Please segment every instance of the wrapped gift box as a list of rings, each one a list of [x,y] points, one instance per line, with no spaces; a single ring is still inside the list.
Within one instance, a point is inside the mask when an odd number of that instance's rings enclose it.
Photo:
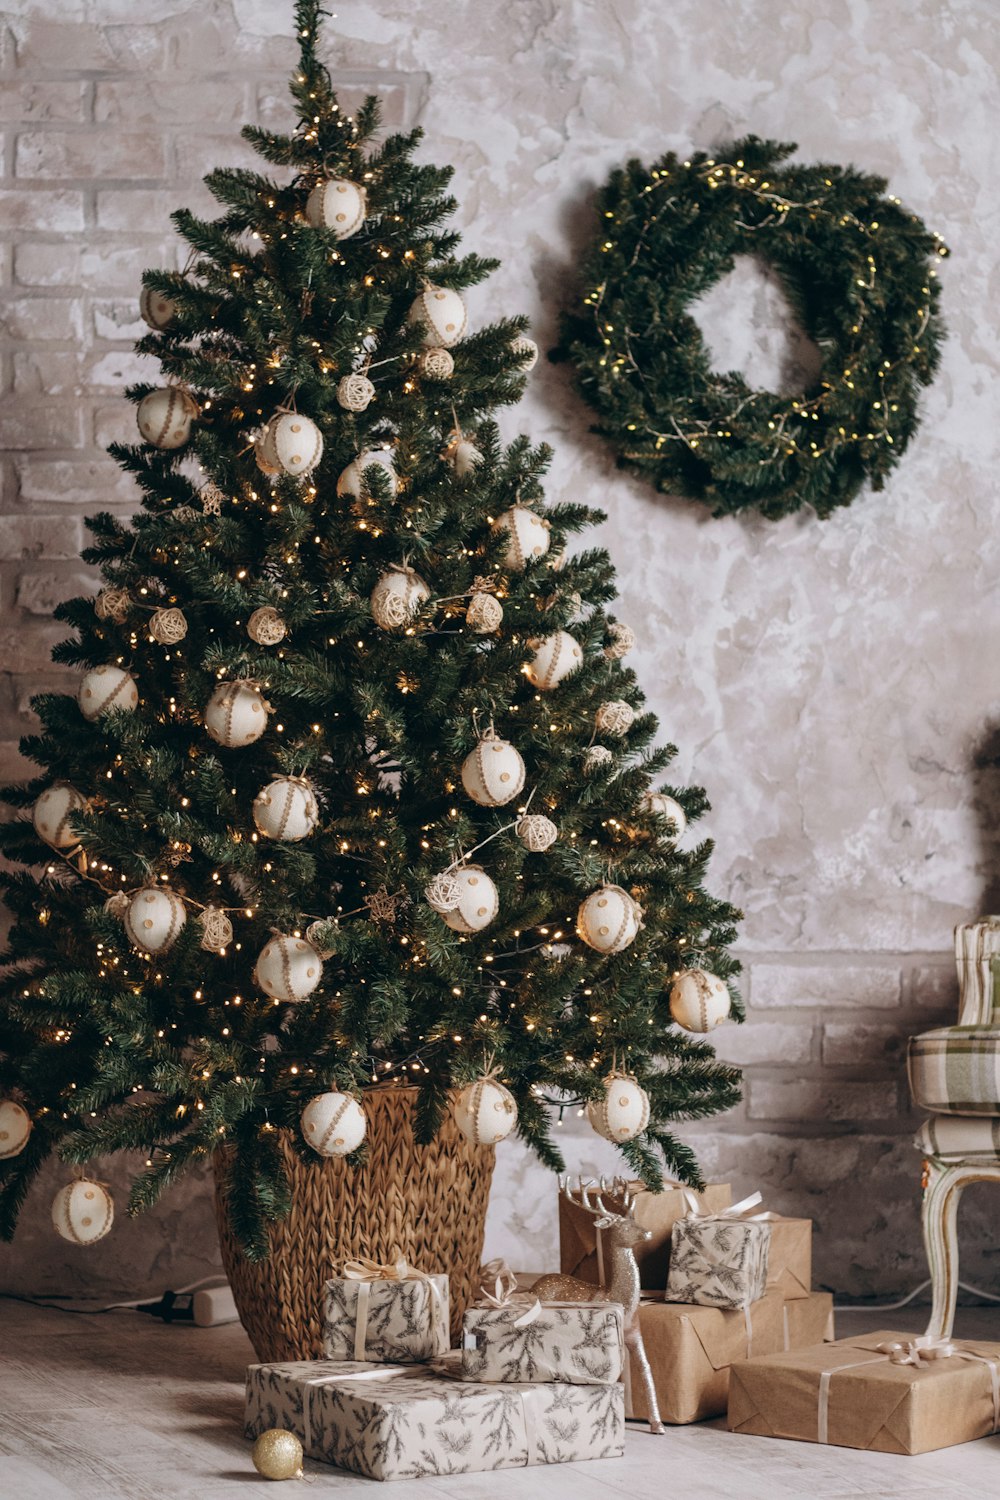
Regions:
[[[446,1374],[420,1367],[318,1361],[250,1366],[247,1376],[245,1432],[251,1439],[276,1426],[296,1433],[307,1455],[379,1481],[622,1456],[624,1449],[624,1388],[620,1385],[585,1386],[564,1384],[496,1385],[463,1383]]]
[[[386,1363],[424,1362],[444,1354],[450,1348],[448,1276],[442,1274],[422,1277],[357,1279],[339,1278],[328,1281],[325,1286],[323,1344],[325,1356],[333,1360],[363,1360]]]
[[[472,1306],[465,1314],[462,1347],[462,1380],[492,1382],[564,1382],[577,1385],[608,1384],[621,1380],[624,1366],[624,1314],[622,1306],[613,1303],[573,1302],[539,1304],[529,1297],[514,1298],[504,1306]]]
[[[811,1220],[787,1218],[770,1212],[764,1217],[771,1227],[768,1270],[768,1285],[781,1292],[787,1300],[801,1299],[810,1295],[812,1276],[812,1238],[813,1226]]]
[[[761,1299],[767,1288],[771,1224],[761,1219],[743,1219],[720,1216],[688,1216],[677,1221],[672,1230],[671,1253],[665,1296],[669,1301],[728,1308],[745,1308]]]
[[[650,1239],[633,1246],[643,1289],[662,1291],[666,1287],[672,1226],[690,1210],[684,1195],[693,1191],[678,1185],[667,1186],[661,1193],[652,1193],[639,1181],[632,1181],[625,1185],[635,1199],[633,1212],[636,1223],[651,1231]],[[594,1215],[559,1193],[560,1271],[595,1284],[601,1284],[599,1270]],[[732,1200],[729,1184],[709,1184],[702,1192],[694,1193],[702,1213],[715,1213],[729,1206]],[[622,1191],[601,1191],[602,1200],[611,1212],[622,1212]]]
[[[955,1341],[951,1357],[922,1357],[912,1336],[884,1332],[734,1364],[731,1377],[728,1425],[733,1431],[903,1454],[918,1454],[995,1433],[999,1420],[1000,1343]],[[895,1345],[896,1356],[879,1350]]]
[[[662,1420],[672,1424],[685,1424],[724,1413],[727,1408],[730,1364],[758,1354],[771,1354],[799,1344],[817,1344],[830,1329],[832,1298],[825,1292],[787,1303],[777,1291],[771,1291],[746,1311],[645,1300],[639,1306],[640,1329],[653,1376]],[[640,1375],[633,1356],[630,1365],[625,1414],[631,1418],[649,1418]]]

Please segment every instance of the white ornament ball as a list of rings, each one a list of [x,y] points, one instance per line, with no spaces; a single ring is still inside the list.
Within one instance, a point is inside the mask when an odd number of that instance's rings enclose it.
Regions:
[[[572,672],[580,666],[583,660],[583,649],[577,640],[566,631],[560,630],[542,640],[535,646],[534,654],[525,667],[525,674],[534,687],[542,691],[552,690]]]
[[[434,347],[422,351],[418,361],[418,367],[421,373],[430,379],[442,381],[452,378],[455,366],[453,357],[447,349]]]
[[[320,1155],[326,1157],[339,1157],[348,1155],[360,1146],[366,1135],[367,1122],[364,1111],[356,1099],[349,1095],[331,1090],[315,1097],[306,1104],[301,1114],[301,1131],[306,1142]]]
[[[254,684],[244,681],[222,682],[213,692],[205,710],[205,725],[210,736],[219,744],[228,748],[242,747],[259,739],[267,728],[268,706],[261,692]]]
[[[170,948],[185,926],[186,914],[183,902],[168,885],[143,888],[131,899],[123,922],[128,939],[138,948],[149,953],[160,953]]]
[[[476,592],[469,603],[465,617],[470,629],[479,634],[491,633],[497,630],[502,622],[504,611],[500,600],[490,593]]]
[[[348,179],[335,178],[322,181],[311,190],[305,205],[305,217],[312,226],[331,230],[339,241],[350,238],[361,228],[366,216],[366,192],[364,187]]]
[[[141,289],[139,304],[141,317],[148,327],[154,331],[161,331],[170,325],[176,315],[176,307],[172,300],[160,292],[145,286]]]
[[[186,444],[190,438],[192,422],[200,415],[197,404],[188,392],[175,385],[152,391],[141,400],[137,409],[137,422],[142,438],[160,450],[174,450]]]
[[[414,618],[425,601],[430,598],[431,591],[425,581],[412,569],[400,567],[389,571],[381,575],[370,597],[371,611],[376,624],[385,629],[402,627]]]
[[[670,986],[669,1005],[672,1018],[682,1028],[695,1033],[705,1033],[727,1020],[731,1012],[731,999],[727,985],[717,976],[703,969],[695,968],[681,971]]]
[[[43,791],[35,801],[32,812],[32,819],[36,834],[54,849],[66,849],[74,847],[80,842],[72,827],[72,814],[88,810],[88,801],[76,789],[64,783],[57,783]]]
[[[619,737],[625,735],[632,726],[635,719],[635,711],[625,700],[611,700],[601,705],[595,713],[595,725],[598,732]]]
[[[462,1088],[456,1096],[453,1107],[455,1121],[460,1132],[467,1140],[476,1145],[493,1145],[506,1138],[516,1126],[518,1115],[516,1100],[508,1088],[497,1080],[490,1078],[481,1078]]]
[[[634,632],[627,624],[617,622],[610,625],[608,633],[611,638],[608,645],[604,647],[603,654],[607,660],[620,660],[635,647],[636,639]]]
[[[252,807],[253,817],[258,831],[268,838],[288,842],[298,842],[313,832],[319,820],[319,810],[313,788],[302,779],[290,777],[278,777],[263,788],[254,800]]]
[[[86,720],[93,722],[105,713],[117,710],[131,712],[138,706],[138,691],[135,681],[129,672],[115,665],[103,665],[90,670],[82,679],[78,692],[78,704]]]
[[[605,1092],[602,1099],[588,1102],[586,1108],[588,1121],[594,1130],[605,1139],[615,1142],[627,1141],[639,1135],[648,1125],[650,1114],[650,1101],[644,1089],[631,1076],[611,1075],[605,1082]]]
[[[270,451],[266,444],[267,428],[259,428],[254,437],[254,456],[258,469],[266,476],[270,478],[276,478],[283,472],[276,458],[272,458]]]
[[[469,933],[481,931],[493,921],[499,911],[499,900],[497,888],[490,876],[479,866],[469,865],[454,871],[455,878],[460,888],[459,900],[455,906],[440,914],[447,925],[456,932]]]
[[[457,436],[444,451],[443,458],[452,468],[457,478],[467,478],[482,461],[482,453],[471,440],[463,436]]]
[[[537,363],[539,355],[538,345],[530,338],[525,335],[518,335],[511,341],[511,348],[514,354],[523,360],[520,369],[520,373],[525,374],[531,371]]]
[[[586,897],[579,907],[576,922],[577,935],[589,946],[601,953],[619,953],[633,942],[639,930],[642,913],[638,904],[627,891],[616,885],[603,885]]]
[[[340,406],[346,410],[357,412],[364,412],[375,397],[376,391],[373,382],[361,373],[351,373],[341,378],[337,387],[337,399]]]
[[[523,571],[529,562],[542,557],[549,551],[550,537],[548,524],[534,511],[524,506],[517,505],[509,509],[496,520],[493,526],[495,532],[506,532],[508,540],[503,559],[504,564],[510,571]]]
[[[495,807],[504,805],[518,795],[524,787],[526,772],[524,761],[513,745],[495,736],[485,736],[463,762],[461,777],[466,793],[480,806]]]
[[[409,315],[409,321],[422,327],[425,347],[452,347],[463,337],[467,326],[467,311],[463,300],[459,293],[451,289],[437,286],[428,286],[413,302]]]
[[[544,852],[558,839],[558,826],[545,815],[530,814],[521,818],[516,825],[516,834],[524,846],[531,852]]]
[[[390,449],[380,448],[366,450],[356,457],[342,472],[337,481],[337,494],[342,497],[347,496],[359,498],[368,492],[363,479],[365,469],[375,464],[384,470],[390,481],[390,493],[394,495],[398,492],[399,485]]]
[[[613,754],[607,747],[599,745],[593,745],[586,750],[583,760],[583,767],[584,773],[589,775],[594,774],[599,770],[608,766],[613,762],[614,758]]]
[[[265,460],[267,473],[282,473],[295,477],[305,475],[312,471],[321,460],[323,452],[323,436],[317,425],[308,417],[296,412],[282,412],[273,417],[268,423],[258,444],[258,455]]]
[[[52,1204],[52,1219],[54,1227],[65,1240],[81,1246],[93,1244],[105,1236],[113,1226],[114,1206],[110,1193],[99,1183],[86,1179],[70,1182],[56,1194]]]
[[[683,837],[688,823],[684,810],[675,799],[661,792],[650,791],[643,794],[639,801],[639,806],[645,813],[662,816],[670,820],[674,826],[674,832],[664,836],[661,842],[670,845],[677,843]]]
[[[0,1099],[0,1160],[15,1157],[25,1148],[33,1127],[31,1117],[21,1104],[11,1099]]]
[[[256,981],[268,996],[279,1001],[295,1002],[306,999],[321,982],[323,971],[322,959],[316,949],[305,939],[282,935],[273,937],[265,946],[258,957],[255,970]]]

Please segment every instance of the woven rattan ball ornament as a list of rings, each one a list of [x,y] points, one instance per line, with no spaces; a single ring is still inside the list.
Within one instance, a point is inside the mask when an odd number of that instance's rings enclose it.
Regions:
[[[93,722],[103,714],[113,711],[133,712],[138,705],[138,691],[135,681],[129,672],[115,665],[108,664],[94,668],[85,674],[78,691],[78,704],[86,720]]]
[[[21,1104],[11,1099],[0,1099],[0,1160],[15,1157],[25,1148],[33,1127],[31,1117]]]
[[[511,348],[514,354],[523,361],[520,367],[520,373],[525,374],[533,370],[538,361],[539,353],[538,345],[531,338],[524,335],[518,335],[511,341]]]
[[[475,469],[482,461],[482,453],[468,437],[458,433],[449,443],[442,455],[443,459],[451,467],[457,478],[465,478],[471,475]]]
[[[205,709],[205,725],[210,736],[219,744],[228,748],[239,748],[254,742],[266,731],[269,707],[256,684],[246,681],[220,683],[214,690]]]
[[[630,1140],[643,1132],[648,1124],[650,1115],[650,1102],[647,1094],[632,1076],[613,1073],[604,1080],[604,1093],[601,1099],[588,1101],[586,1111],[589,1123],[598,1134],[608,1140],[618,1142]]]
[[[197,404],[188,392],[175,385],[154,390],[141,399],[137,409],[137,423],[142,437],[150,444],[162,450],[174,450],[186,444],[190,438],[192,422],[200,415]]]
[[[635,713],[632,707],[623,700],[610,700],[599,707],[595,715],[595,725],[597,732],[618,737],[624,736],[634,723]]]
[[[722,979],[708,971],[698,968],[680,971],[670,987],[669,1004],[672,1019],[683,1029],[696,1033],[706,1033],[727,1020],[731,1012],[731,999],[728,988]]]
[[[538,814],[527,814],[519,820],[515,830],[518,837],[528,852],[545,852],[558,838],[558,827],[549,817]]]
[[[287,628],[283,619],[278,610],[271,606],[264,606],[253,611],[247,623],[247,632],[251,640],[260,645],[268,646],[280,643],[287,635]]]
[[[149,633],[156,642],[166,645],[176,644],[186,636],[188,629],[186,617],[180,609],[172,607],[156,610],[150,620]]]
[[[344,240],[354,235],[364,223],[367,209],[365,188],[349,179],[333,178],[321,181],[314,186],[307,199],[305,207],[305,217],[312,227],[330,229],[338,240]]]
[[[628,892],[616,885],[607,884],[600,887],[585,898],[578,910],[575,929],[581,940],[596,951],[607,954],[621,952],[633,942],[638,933],[641,920],[641,909]]]
[[[485,735],[463,763],[461,777],[465,791],[479,806],[492,807],[503,806],[519,794],[524,787],[526,772],[524,761],[513,745],[494,735]]]
[[[152,331],[161,331],[170,325],[176,315],[176,307],[173,301],[162,293],[144,285],[140,293],[139,306],[141,318]]]
[[[251,1460],[257,1472],[266,1479],[276,1481],[303,1478],[303,1446],[293,1432],[278,1428],[273,1428],[261,1433],[255,1441],[251,1450]]]
[[[108,587],[100,591],[94,600],[94,611],[98,619],[123,623],[129,612],[131,605],[131,597],[125,588]]]
[[[508,1088],[493,1077],[483,1077],[463,1087],[456,1096],[453,1107],[455,1121],[461,1134],[474,1145],[494,1145],[507,1137],[516,1126],[518,1115],[516,1100]]]
[[[550,547],[550,536],[548,524],[534,511],[524,506],[516,505],[505,512],[493,523],[494,532],[507,532],[508,542],[503,559],[505,567],[511,571],[523,571],[530,562],[545,556]]]
[[[35,801],[32,811],[32,821],[36,832],[45,843],[56,849],[74,848],[80,841],[73,829],[73,814],[88,810],[87,799],[73,787],[65,783],[57,783],[43,791]]]
[[[385,448],[363,450],[342,472],[337,481],[337,494],[342,497],[347,495],[357,499],[369,493],[364,482],[364,471],[372,465],[377,465],[385,472],[390,482],[389,486],[392,496],[398,492],[399,484],[393,461],[392,450]]]
[[[410,322],[422,328],[424,345],[428,348],[437,347],[450,348],[461,340],[467,328],[467,310],[464,302],[458,291],[438,286],[427,286],[413,302],[408,316]]]
[[[583,759],[583,769],[585,774],[592,775],[610,766],[613,762],[614,758],[613,754],[607,747],[599,745],[593,745],[586,750]]]
[[[366,1135],[367,1123],[364,1110],[353,1096],[335,1091],[329,1091],[315,1097],[306,1104],[301,1114],[301,1130],[304,1140],[320,1155],[326,1157],[339,1157],[348,1155],[360,1146]]]
[[[186,914],[183,902],[168,885],[146,887],[133,895],[124,918],[124,927],[129,940],[139,949],[155,954],[168,950],[176,940],[186,923]]]
[[[55,1195],[52,1205],[52,1220],[55,1228],[62,1238],[77,1245],[84,1246],[95,1243],[104,1237],[113,1225],[114,1207],[111,1195],[102,1184],[88,1179],[69,1182]]]
[[[418,613],[422,604],[430,598],[430,589],[424,580],[410,567],[401,566],[382,573],[370,597],[372,616],[379,627],[385,629],[399,628],[409,623]]]
[[[321,460],[323,452],[323,436],[317,425],[308,417],[296,412],[280,412],[269,421],[257,445],[258,453],[266,462],[265,472],[272,474],[278,472],[294,477],[308,475]]]
[[[123,922],[130,904],[130,898],[125,891],[120,890],[113,893],[103,904],[103,911]]]
[[[423,350],[418,360],[418,368],[427,379],[442,381],[450,379],[454,373],[455,365],[453,357],[447,349],[436,347]]]
[[[456,909],[463,895],[464,887],[455,872],[448,870],[435,875],[424,889],[424,896],[430,906],[439,914],[444,915]]]
[[[200,946],[205,951],[218,952],[225,949],[233,941],[234,933],[232,922],[222,909],[208,906],[201,913],[199,919],[202,930],[202,936]]]
[[[375,385],[364,375],[356,372],[341,377],[337,387],[337,399],[340,406],[346,410],[354,412],[364,412],[376,395]]]
[[[610,625],[608,631],[610,638],[609,642],[604,648],[603,654],[607,660],[620,660],[633,649],[636,643],[636,638],[632,629],[624,623],[617,622]]]
[[[687,821],[684,810],[675,799],[662,792],[649,791],[643,794],[639,800],[639,808],[646,813],[667,818],[674,826],[672,832],[664,835],[660,843],[670,846],[680,841],[686,831]]]
[[[549,691],[557,687],[568,675],[579,667],[583,660],[583,649],[577,640],[566,631],[561,630],[534,644],[534,654],[525,666],[525,674],[534,687],[542,691]]]
[[[490,876],[479,866],[469,865],[454,871],[455,878],[461,888],[458,902],[454,907],[440,914],[447,925],[454,931],[465,934],[481,931],[495,919],[499,909],[499,898],[497,888]]]
[[[466,621],[472,631],[478,634],[487,634],[496,631],[502,623],[504,611],[500,600],[490,593],[478,592],[473,595],[466,611]]]
[[[256,982],[265,993],[273,999],[288,1002],[297,1002],[306,999],[322,981],[323,965],[319,954],[308,940],[291,936],[278,935],[271,938],[258,957],[255,969]]]
[[[287,842],[298,842],[313,832],[319,820],[319,811],[314,791],[311,785],[303,779],[288,776],[275,778],[259,792],[252,805],[253,818],[260,833],[271,839]]]

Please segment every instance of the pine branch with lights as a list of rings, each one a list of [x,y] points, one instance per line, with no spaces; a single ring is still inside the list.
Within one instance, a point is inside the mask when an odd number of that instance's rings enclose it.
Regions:
[[[376,143],[377,102],[345,117],[316,54],[317,3],[299,0],[295,133],[244,132],[278,174],[217,171],[207,180],[224,211],[214,222],[174,215],[190,253],[182,272],[147,272],[140,305],[151,331],[138,347],[160,359],[167,383],[130,389],[143,442],[111,449],[142,495],[132,523],[97,515],[85,559],[101,570],[101,592],[60,607],[72,635],[54,655],[81,672],[78,693],[36,699],[40,728],[22,746],[40,775],[4,796],[17,815],[0,833],[10,869],[2,888],[14,918],[0,1000],[0,1229],[10,1235],[29,1180],[51,1151],[80,1166],[119,1149],[145,1151],[129,1209],[143,1210],[190,1164],[230,1146],[229,1221],[250,1255],[265,1253],[268,1224],[289,1206],[278,1135],[289,1130],[302,1157],[365,1153],[365,1092],[386,1082],[415,1084],[425,1140],[451,1108],[468,1137],[489,1144],[515,1128],[555,1168],[551,1107],[579,1106],[652,1184],[664,1164],[696,1181],[697,1165],[673,1127],[735,1103],[739,1076],[695,1036],[739,1009],[731,944],[738,914],[702,884],[711,846],[685,833],[708,806],[700,788],[652,789],[672,760],[625,657],[635,638],[611,612],[615,571],[602,549],[565,550],[601,516],[576,503],[544,503],[547,449],[501,441],[492,415],[518,400],[537,353],[519,316],[470,331],[463,294],[493,269],[447,230],[449,171],[414,164],[417,132]],[[58,1227],[81,1243],[98,1238],[112,1223],[106,1189],[88,1178],[60,1194]]]

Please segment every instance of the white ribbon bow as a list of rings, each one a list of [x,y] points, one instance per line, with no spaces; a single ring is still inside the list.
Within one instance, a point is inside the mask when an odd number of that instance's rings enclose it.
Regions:
[[[495,1258],[481,1267],[480,1302],[497,1309],[505,1309],[523,1302],[528,1304],[525,1311],[513,1322],[514,1329],[528,1326],[537,1319],[541,1311],[541,1303],[537,1298],[529,1299],[528,1293],[518,1293],[516,1277],[503,1258]]]

